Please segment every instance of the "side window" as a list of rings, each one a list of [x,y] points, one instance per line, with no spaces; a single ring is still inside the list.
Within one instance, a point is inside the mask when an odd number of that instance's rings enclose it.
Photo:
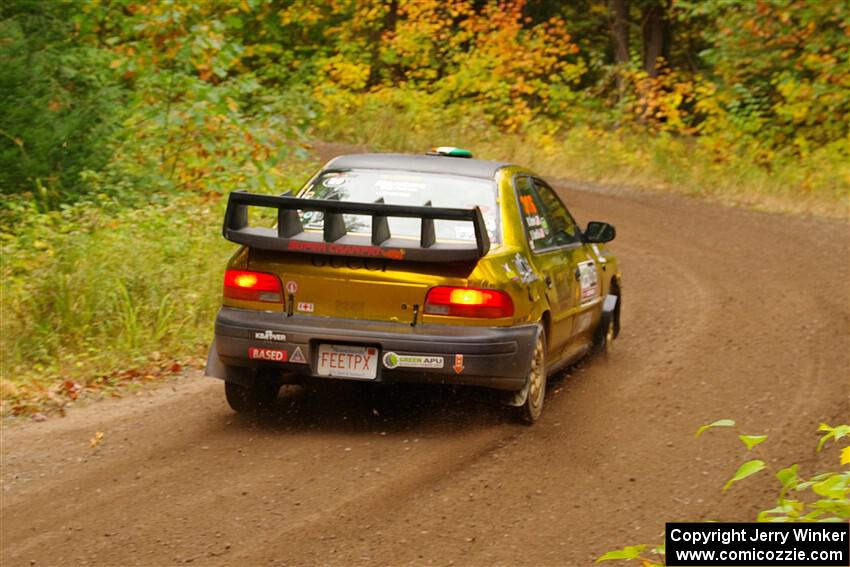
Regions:
[[[535,179],[534,182],[536,190],[543,207],[543,211],[549,222],[551,233],[552,245],[561,246],[581,242],[581,237],[580,232],[574,220],[566,208],[561,201],[550,187],[541,181]]]
[[[520,213],[523,218],[523,222],[530,247],[534,250],[539,250],[551,247],[555,245],[550,228],[550,223],[544,212],[544,205],[537,193],[533,180],[527,176],[522,175],[515,177],[514,181],[519,200]]]

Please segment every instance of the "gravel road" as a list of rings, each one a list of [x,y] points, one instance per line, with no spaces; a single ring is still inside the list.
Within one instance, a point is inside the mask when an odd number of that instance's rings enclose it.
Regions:
[[[736,418],[746,434],[769,433],[769,440],[754,451],[772,466],[799,462],[805,471],[838,466],[834,452],[815,455],[818,423],[848,420],[850,236],[847,223],[788,217],[726,207],[677,196],[596,192],[561,186],[559,190],[577,218],[607,220],[618,228],[612,247],[621,259],[624,276],[623,332],[609,359],[588,360],[551,380],[542,421],[530,428],[512,423],[484,392],[410,387],[375,394],[339,383],[283,391],[274,411],[253,420],[236,416],[225,405],[222,383],[193,373],[141,394],[73,409],[68,417],[4,427],[2,434],[2,565],[373,565],[589,565],[600,554],[627,544],[662,541],[666,520],[745,520],[771,505],[776,483],[768,476],[748,479],[721,495],[722,484],[749,455],[730,431],[714,430],[695,440],[696,427],[719,418]],[[96,431],[105,433],[97,449],[89,444]]]

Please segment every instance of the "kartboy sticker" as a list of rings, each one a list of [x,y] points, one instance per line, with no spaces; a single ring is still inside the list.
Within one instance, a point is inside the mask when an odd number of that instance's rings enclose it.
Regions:
[[[591,261],[582,262],[577,265],[579,273],[580,291],[580,300],[582,304],[594,300],[598,295],[598,277],[595,262]]]
[[[444,368],[444,357],[436,356],[401,355],[394,352],[386,352],[383,357],[383,363],[385,367],[389,369],[401,368]]]
[[[286,342],[286,335],[281,333],[277,333],[271,330],[266,330],[262,332],[254,332],[254,339],[269,341]]]

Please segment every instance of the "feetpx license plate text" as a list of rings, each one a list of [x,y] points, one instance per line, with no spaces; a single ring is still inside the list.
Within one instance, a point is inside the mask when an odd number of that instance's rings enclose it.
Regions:
[[[376,379],[378,360],[378,349],[373,347],[323,344],[319,346],[317,362],[317,374],[321,376],[366,379]]]

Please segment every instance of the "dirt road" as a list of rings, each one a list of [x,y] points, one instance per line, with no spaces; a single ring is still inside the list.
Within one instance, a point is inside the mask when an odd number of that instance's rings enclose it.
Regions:
[[[717,418],[736,418],[747,433],[770,433],[770,439],[755,451],[771,465],[799,462],[807,472],[837,465],[834,454],[814,456],[818,423],[847,421],[849,368],[848,225],[736,210],[674,196],[596,193],[562,187],[564,199],[582,222],[596,218],[614,223],[619,236],[612,246],[621,259],[624,275],[624,330],[609,361],[591,360],[550,384],[543,420],[531,429],[513,424],[481,393],[411,388],[372,398],[336,383],[316,391],[284,391],[274,413],[254,420],[237,417],[225,406],[222,383],[193,374],[144,394],[74,410],[67,418],[9,428],[2,432],[2,565],[405,565],[588,565],[603,552],[633,543],[661,541],[665,520],[744,520],[771,504],[775,480],[752,478],[721,495],[720,486],[748,456],[730,431],[714,431],[695,441],[694,430]],[[98,449],[89,444],[96,431],[105,433]]]

